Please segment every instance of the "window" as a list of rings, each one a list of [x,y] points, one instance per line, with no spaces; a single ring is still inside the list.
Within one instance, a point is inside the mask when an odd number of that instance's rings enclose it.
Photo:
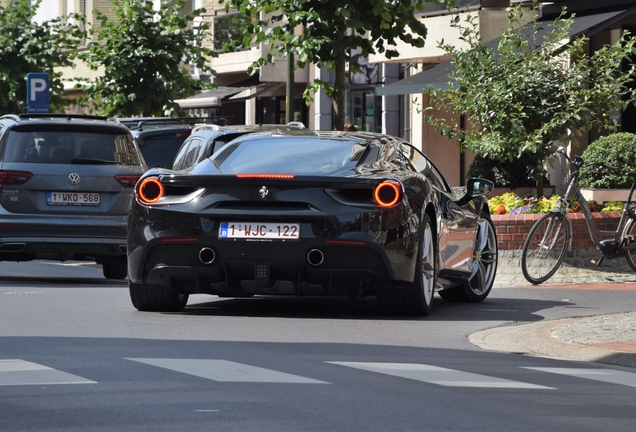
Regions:
[[[184,141],[184,138],[180,136],[160,136],[156,137],[150,137],[140,144],[143,155],[147,165],[152,168],[153,167],[171,168],[173,164],[173,160],[176,152]]]
[[[331,175],[355,167],[364,153],[361,149],[361,145],[355,141],[330,141],[305,138],[278,139],[262,139],[235,143],[225,147],[223,151],[216,153],[213,159],[224,174],[241,173],[291,174],[300,175]],[[260,155],[256,159],[253,155]]]
[[[125,134],[99,133],[74,129],[70,130],[13,130],[8,134],[5,162],[49,163],[64,164],[79,163],[78,159],[92,159],[122,165],[141,165],[140,159],[133,142],[130,136]]]
[[[214,46],[217,51],[223,50],[224,44],[230,44],[236,40],[242,40],[245,28],[252,23],[252,18],[235,11],[214,16],[213,24],[214,38]],[[227,51],[232,51],[231,46]]]
[[[197,160],[198,155],[202,148],[204,141],[203,139],[196,137],[184,142],[184,143],[174,160],[173,169],[178,170],[186,169],[194,164]]]
[[[408,157],[411,164],[416,171],[426,176],[435,188],[441,191],[450,193],[451,190],[441,174],[429,159],[411,145],[403,143],[401,149],[404,155]]]

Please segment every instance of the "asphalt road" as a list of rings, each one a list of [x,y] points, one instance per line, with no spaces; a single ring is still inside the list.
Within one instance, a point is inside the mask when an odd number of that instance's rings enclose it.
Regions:
[[[633,311],[636,305],[634,292],[515,288],[496,289],[486,301],[477,305],[447,303],[436,297],[432,316],[418,319],[381,316],[372,300],[289,298],[219,299],[205,296],[192,297],[184,313],[139,313],[131,306],[125,282],[105,280],[97,266],[40,262],[25,263],[0,263],[0,431],[515,431],[632,431],[636,422],[636,374],[633,369],[485,351],[467,342],[470,333],[509,322],[529,322],[585,315]]]

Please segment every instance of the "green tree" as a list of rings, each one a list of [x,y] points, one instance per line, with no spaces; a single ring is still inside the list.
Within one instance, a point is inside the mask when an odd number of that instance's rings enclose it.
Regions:
[[[17,0],[8,2],[6,6],[0,6],[0,113],[25,113],[27,105],[26,84],[26,75],[31,72],[48,73],[50,80],[50,110],[62,112],[69,101],[63,100],[64,88],[61,72],[55,72],[54,67],[71,67],[75,50],[83,39],[84,33],[72,20],[78,23],[82,22],[83,16],[74,14],[39,23],[34,22],[34,17],[41,1]]]
[[[350,51],[361,47],[361,56],[367,56],[373,53],[383,53],[389,58],[397,57],[396,43],[400,40],[417,47],[423,47],[426,35],[426,27],[415,16],[416,10],[422,10],[425,3],[430,2],[441,3],[441,0],[395,0],[388,2],[384,0],[260,0],[255,2],[251,0],[221,0],[228,10],[232,8],[255,20],[245,28],[244,38],[236,42],[245,48],[259,42],[270,46],[270,52],[254,63],[247,71],[251,74],[257,68],[293,53],[296,67],[303,68],[307,64],[326,66],[335,71],[335,81],[333,87],[323,80],[315,80],[305,93],[306,100],[311,100],[311,93],[322,87],[332,99],[334,129],[342,130],[344,126],[346,67],[351,58]],[[353,72],[360,71],[355,63],[351,65]]]
[[[552,142],[573,140],[573,133],[592,130],[615,129],[618,125],[608,114],[623,110],[629,102],[627,95],[633,96],[627,85],[633,77],[634,67],[621,72],[621,65],[634,50],[634,39],[625,33],[617,44],[604,46],[589,56],[586,51],[587,37],[578,37],[565,44],[563,40],[571,40],[568,31],[574,19],[563,14],[552,23],[531,22],[523,26],[524,10],[520,7],[513,7],[509,13],[510,26],[497,41],[496,46],[491,48],[482,44],[475,15],[469,14],[464,20],[457,14],[452,21],[452,26],[460,29],[461,39],[468,47],[461,49],[443,41],[439,45],[453,58],[454,71],[450,76],[449,89],[425,88],[435,102],[433,108],[445,110],[454,114],[455,119],[437,119],[428,115],[429,122],[437,126],[447,138],[457,138],[462,149],[477,152],[488,158],[503,161],[529,154],[535,162],[529,168],[537,181],[538,193],[542,193],[543,162],[551,150]],[[462,128],[456,118],[465,114],[468,124],[474,127]]]
[[[162,0],[160,9],[155,11],[151,0],[111,0],[115,19],[111,20],[104,14],[95,10],[95,15],[100,24],[89,31],[91,35],[97,35],[97,40],[88,44],[87,51],[79,55],[93,71],[104,67],[104,74],[81,85],[87,95],[81,101],[91,103],[91,109],[108,116],[182,116],[183,112],[175,100],[193,95],[198,88],[214,88],[214,85],[195,79],[191,74],[194,68],[201,74],[214,74],[207,62],[210,57],[216,54],[207,47],[209,26],[204,23],[193,25],[194,19],[204,13],[206,9],[197,9],[187,13],[182,13],[186,0]]]

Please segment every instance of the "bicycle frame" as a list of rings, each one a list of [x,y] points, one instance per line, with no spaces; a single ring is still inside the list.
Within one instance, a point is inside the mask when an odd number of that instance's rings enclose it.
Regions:
[[[608,258],[620,257],[625,250],[636,249],[636,243],[625,245],[625,237],[627,234],[628,222],[634,219],[627,209],[632,200],[633,193],[636,185],[636,179],[633,181],[628,198],[617,227],[615,231],[599,230],[595,225],[591,210],[577,183],[579,171],[572,173],[565,196],[553,211],[563,212],[567,215],[570,199],[573,198],[577,201],[579,205],[591,238],[594,243],[602,254]],[[608,247],[603,248],[602,240],[611,240],[616,241],[614,250],[608,250]],[[568,250],[571,250],[571,241],[568,245]],[[571,228],[571,222],[568,216],[568,222]],[[565,205],[565,210],[562,209]]]

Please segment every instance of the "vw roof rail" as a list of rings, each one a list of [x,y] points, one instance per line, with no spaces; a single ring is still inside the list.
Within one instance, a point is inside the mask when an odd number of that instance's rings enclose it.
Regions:
[[[23,113],[18,116],[23,119],[34,118],[65,118],[69,120],[72,119],[101,120],[106,121],[109,119],[107,117],[101,116],[82,114],[77,114],[55,113]]]

